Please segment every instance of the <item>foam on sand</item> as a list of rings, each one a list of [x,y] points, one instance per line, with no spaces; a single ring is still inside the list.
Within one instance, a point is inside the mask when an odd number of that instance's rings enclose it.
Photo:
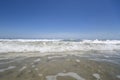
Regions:
[[[4,69],[0,69],[0,72],[4,72],[4,71],[16,68],[16,66],[9,66],[9,67]]]
[[[94,73],[93,76],[94,77],[98,80],[100,80],[100,75],[98,73]]]
[[[79,59],[75,59],[77,60],[75,61],[79,63],[81,61]]]
[[[120,75],[115,76],[119,79],[120,79]]]
[[[35,60],[33,61],[35,62],[39,62],[40,60],[40,58],[39,58]]]
[[[36,67],[34,66],[36,65],[32,65],[32,68]]]
[[[36,68],[34,69],[37,71],[40,69]]]
[[[27,68],[27,66],[23,66],[19,71],[21,72],[22,71]]]
[[[38,74],[39,77],[40,75],[40,77],[44,75],[42,74]]]
[[[85,79],[81,77],[76,73],[72,72],[67,72],[69,73],[58,73],[57,75],[53,75],[47,76],[46,77],[47,80],[57,80],[57,77],[59,76],[63,77],[61,76],[67,76],[75,78],[77,80],[85,80]]]
[[[16,61],[20,61],[25,59],[27,58],[17,58],[19,59],[15,59],[4,62],[0,62],[0,65],[5,64],[11,63]],[[7,56],[6,55],[6,57],[7,57]],[[9,58],[8,57],[8,59],[9,59]],[[6,60],[7,60],[7,59],[6,58]]]
[[[49,56],[48,59],[59,58],[66,57],[68,55],[63,55],[59,56]]]

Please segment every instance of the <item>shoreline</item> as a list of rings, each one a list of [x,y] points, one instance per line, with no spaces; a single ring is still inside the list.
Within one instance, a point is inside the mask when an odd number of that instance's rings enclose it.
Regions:
[[[9,80],[7,79],[14,80],[52,80],[50,79],[57,80],[79,80],[77,79],[86,80],[120,80],[119,76],[120,74],[120,65],[118,65],[108,62],[103,62],[92,60],[87,59],[87,58],[71,55],[62,56],[60,55],[46,55],[48,56],[34,57],[25,57],[27,58],[21,57],[16,59],[12,59],[14,60],[13,62],[10,60],[4,60],[1,62],[6,62],[11,61],[10,63],[0,64],[0,70],[4,69],[3,72],[0,72],[0,80]]]

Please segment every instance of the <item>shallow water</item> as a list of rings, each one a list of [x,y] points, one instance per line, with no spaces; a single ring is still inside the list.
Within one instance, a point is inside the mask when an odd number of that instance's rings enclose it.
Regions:
[[[0,80],[9,80],[7,79],[14,80],[120,80],[120,41],[116,40],[110,40],[103,41],[95,40],[90,40],[76,41],[78,42],[73,41],[49,40],[4,40],[0,40]]]
[[[19,53],[9,53],[9,55],[14,56],[14,58],[13,59],[4,59],[0,60],[0,80],[9,80],[7,79],[14,80],[120,80],[120,60],[118,55],[108,55],[107,54],[107,53],[103,55],[99,55],[102,53],[97,53],[96,55],[93,51],[93,53],[91,56],[91,52],[86,52],[86,54],[78,54],[72,55],[74,54],[69,54],[63,53],[67,55],[60,54],[56,55],[55,54],[51,55],[40,56],[39,53],[29,53],[32,54],[37,54],[35,55],[26,56],[20,55],[16,57],[15,58],[15,54],[17,55]],[[77,51],[76,53],[78,53]],[[23,54],[22,52],[21,54]],[[107,56],[106,58],[106,54]],[[7,57],[9,58],[9,56]],[[6,57],[6,54],[5,55]]]

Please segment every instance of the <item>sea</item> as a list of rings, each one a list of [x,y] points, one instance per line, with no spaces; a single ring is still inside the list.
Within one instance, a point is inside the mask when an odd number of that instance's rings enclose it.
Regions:
[[[0,39],[0,80],[9,80],[7,79],[14,80],[120,80],[120,40],[100,40],[96,39],[94,40],[90,40],[82,39],[84,40],[64,39]]]

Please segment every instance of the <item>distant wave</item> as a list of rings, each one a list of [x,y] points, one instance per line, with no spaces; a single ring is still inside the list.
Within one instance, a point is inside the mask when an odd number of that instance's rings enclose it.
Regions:
[[[31,42],[44,41],[61,41],[63,39],[0,39],[0,41],[13,41],[26,42]]]
[[[120,40],[70,40],[54,39],[0,39],[0,53],[16,52],[42,52],[40,53],[49,52],[60,52],[75,51],[87,51],[94,50],[101,51],[99,50],[107,51],[105,50],[114,51],[120,51]]]

